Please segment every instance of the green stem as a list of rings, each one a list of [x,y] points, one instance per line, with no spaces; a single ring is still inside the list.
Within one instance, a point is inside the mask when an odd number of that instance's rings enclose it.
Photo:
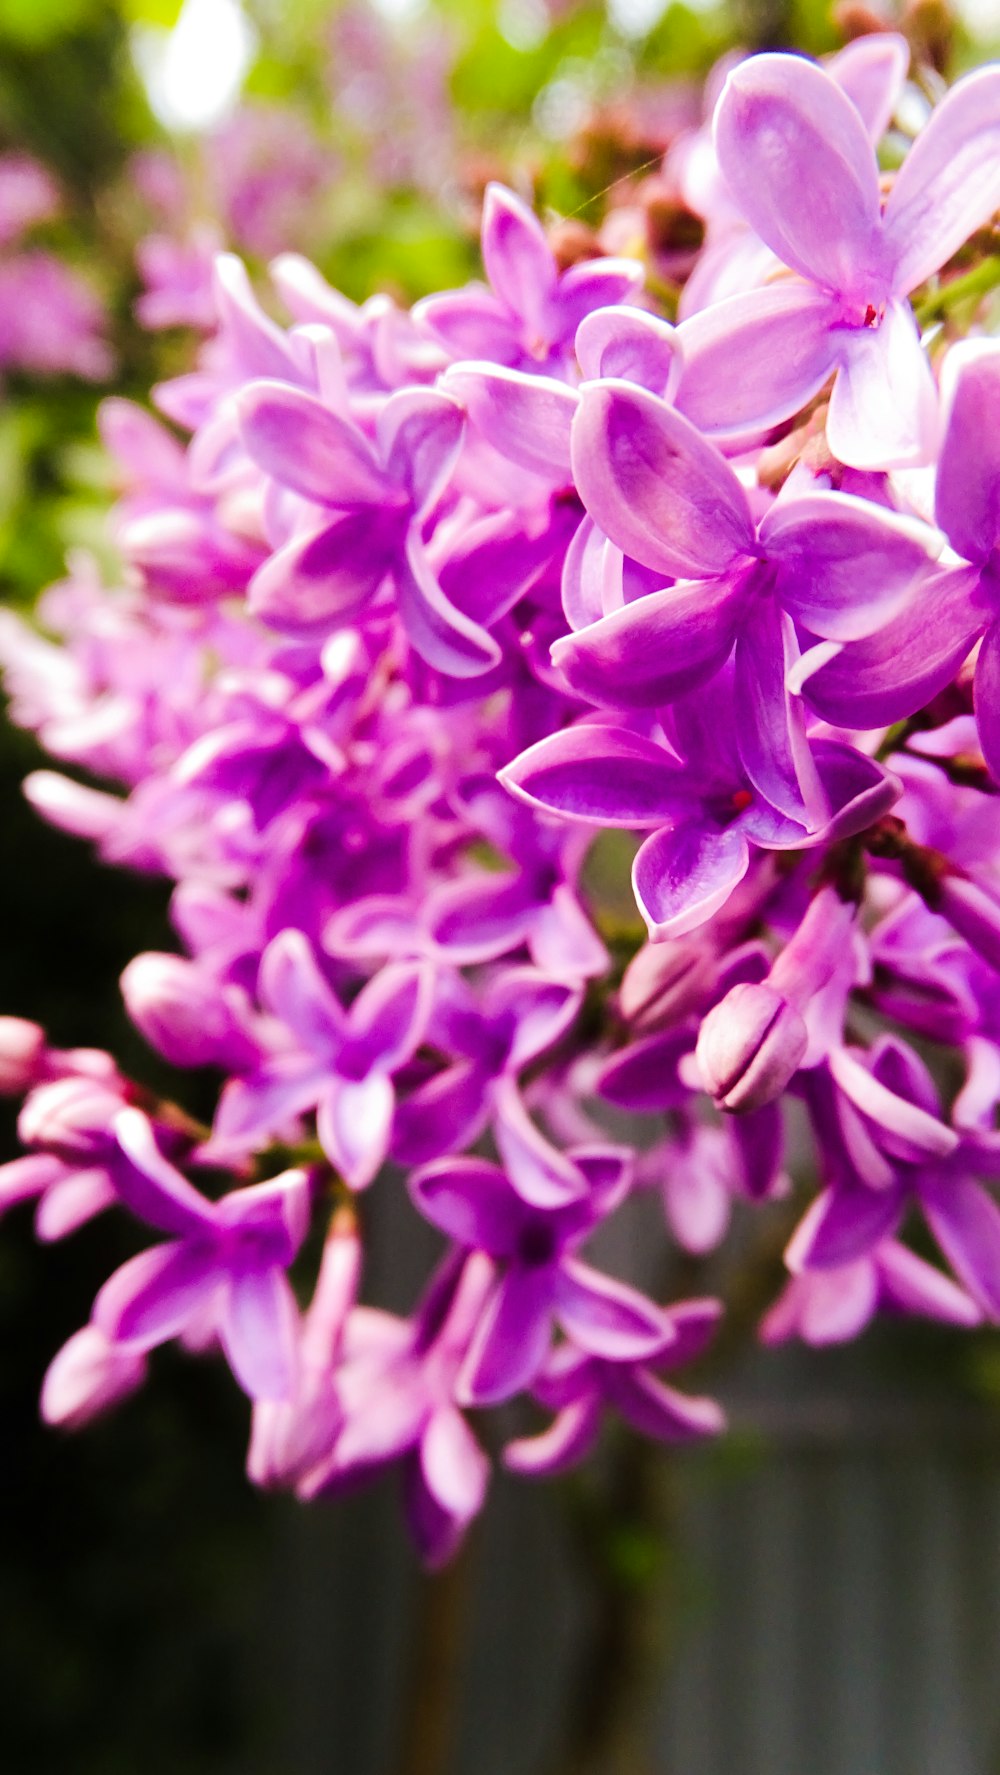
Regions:
[[[914,310],[917,321],[922,326],[944,317],[967,300],[977,300],[1000,284],[1000,255],[990,255],[966,273],[956,278],[915,306]]]

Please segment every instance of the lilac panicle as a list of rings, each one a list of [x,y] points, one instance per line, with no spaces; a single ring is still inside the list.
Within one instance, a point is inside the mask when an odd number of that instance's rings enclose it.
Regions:
[[[353,303],[294,250],[271,267],[279,320],[236,257],[192,236],[183,186],[147,178],[166,248],[146,248],[148,320],[199,319],[193,367],[155,391],[160,420],[120,399],[102,410],[120,493],[110,523],[128,583],[115,589],[81,553],[40,605],[41,632],[5,612],[0,651],[12,711],[54,761],[25,785],[35,809],[120,864],[169,880],[175,946],[133,957],[120,983],[132,1023],[178,1074],[209,1068],[219,1089],[207,1128],[85,1048],[59,1049],[26,1017],[0,1018],[0,1091],[21,1096],[22,1155],[0,1170],[0,1209],[31,1203],[41,1239],[63,1238],[97,1212],[126,1213],[160,1237],[99,1287],[91,1321],[55,1355],[41,1398],[47,1420],[75,1426],[139,1388],[161,1342],[225,1356],[254,1409],[247,1468],[255,1484],[332,1497],[394,1467],[417,1549],[433,1565],[450,1556],[486,1499],[492,1407],[515,1417],[503,1462],[518,1473],[551,1474],[588,1458],[608,1413],[668,1444],[719,1432],[720,1408],[671,1384],[707,1347],[721,1304],[651,1299],[629,1226],[660,1206],[664,1249],[706,1256],[748,1219],[803,1209],[785,1256],[791,1277],[760,1325],[764,1342],[853,1338],[880,1312],[919,1313],[955,1327],[1000,1321],[1000,868],[995,787],[1000,778],[1000,349],[988,334],[986,222],[1000,202],[999,70],[978,70],[941,99],[891,182],[874,160],[906,73],[902,39],[882,33],[819,65],[782,55],[749,56],[709,82],[715,132],[672,150],[668,169],[707,224],[706,248],[670,262],[686,282],[675,327],[638,261],[597,254],[572,265],[522,198],[491,185],[480,238],[486,280],[403,307],[384,294]],[[416,1215],[444,1245],[405,1318],[374,1300],[367,1237],[411,1239]],[[233,189],[218,208],[246,235],[252,139],[230,141]],[[290,186],[314,190],[314,144],[291,133]],[[10,226],[49,199],[28,177],[9,189]],[[929,1264],[906,1243],[919,1215],[945,1267]],[[949,1060],[934,1077],[918,1055],[928,1037]],[[940,328],[922,340],[909,299]]]

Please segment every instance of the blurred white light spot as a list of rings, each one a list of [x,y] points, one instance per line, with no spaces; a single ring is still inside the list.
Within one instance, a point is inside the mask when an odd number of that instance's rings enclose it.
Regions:
[[[981,40],[993,41],[1000,37],[1000,0],[956,0],[956,11],[973,36]]]
[[[549,14],[543,0],[502,0],[496,17],[500,33],[511,46],[518,51],[529,52],[535,49],[544,41],[549,29]]]
[[[392,22],[405,20],[415,16],[422,12],[425,6],[425,0],[372,0],[373,8],[386,19]]]
[[[133,54],[154,112],[167,127],[179,130],[204,130],[216,124],[233,108],[254,55],[257,37],[238,0],[185,0],[176,24],[170,32],[138,25],[133,32]]]
[[[591,109],[591,100],[588,91],[571,77],[554,78],[538,94],[533,107],[533,119],[542,134],[551,140],[567,139],[582,127]]]
[[[611,23],[625,36],[636,38],[644,37],[659,20],[666,8],[667,0],[608,0],[608,13]]]

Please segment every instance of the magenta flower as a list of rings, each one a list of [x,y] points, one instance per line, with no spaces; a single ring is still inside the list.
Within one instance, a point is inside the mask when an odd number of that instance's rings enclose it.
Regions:
[[[578,1149],[565,1156],[526,1145],[518,1129],[506,1138],[499,1132],[509,1171],[475,1158],[448,1160],[416,1171],[409,1183],[415,1204],[424,1216],[464,1248],[486,1252],[498,1264],[498,1274],[469,1349],[459,1384],[460,1395],[470,1404],[488,1404],[507,1398],[531,1383],[547,1353],[554,1321],[584,1350],[613,1359],[642,1358],[661,1345],[666,1331],[659,1312],[636,1291],[602,1274],[570,1255],[629,1188],[628,1155],[618,1149]]]
[[[503,1456],[506,1467],[521,1474],[550,1475],[572,1468],[591,1453],[597,1441],[605,1407],[614,1408],[638,1433],[666,1443],[683,1443],[720,1433],[725,1426],[724,1411],[710,1398],[691,1398],[662,1382],[655,1371],[697,1359],[711,1339],[721,1314],[720,1302],[687,1301],[664,1312],[663,1346],[642,1362],[631,1359],[612,1360],[587,1354],[568,1343],[554,1350],[531,1390],[539,1403],[558,1412],[552,1424],[542,1433],[508,1443]]]
[[[797,411],[835,375],[826,432],[839,459],[862,469],[930,461],[936,444],[936,399],[934,383],[907,297],[946,262],[1000,205],[1000,69],[982,68],[959,82],[938,106],[898,174],[882,211],[877,160],[861,115],[830,75],[799,56],[769,55],[752,57],[732,70],[715,114],[715,139],[719,162],[730,191],[748,223],[796,277],[715,305],[684,323],[680,331],[685,367],[681,393],[690,418],[722,436],[758,434]],[[721,386],[729,391],[728,421],[717,422]]]
[[[307,1229],[309,1184],[302,1171],[290,1171],[263,1184],[232,1192],[215,1204],[205,1199],[158,1151],[149,1122],[137,1110],[123,1110],[114,1123],[115,1134],[130,1164],[119,1185],[121,1196],[140,1217],[173,1237],[125,1262],[104,1285],[94,1305],[94,1323],[109,1341],[129,1354],[140,1354],[182,1333],[197,1317],[210,1314],[238,1384],[254,1399],[281,1399],[291,1394],[296,1374],[295,1304],[286,1274]]]

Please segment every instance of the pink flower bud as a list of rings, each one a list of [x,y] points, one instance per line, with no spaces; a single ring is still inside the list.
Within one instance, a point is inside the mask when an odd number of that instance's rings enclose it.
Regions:
[[[704,1084],[721,1108],[738,1114],[756,1109],[778,1097],[796,1071],[806,1051],[809,1036],[802,1016],[784,996],[765,984],[741,983],[734,986],[722,1001],[703,1020],[695,1054]]]
[[[128,1013],[151,1045],[173,1064],[185,1067],[215,1065],[238,1071],[250,1065],[256,1057],[256,1048],[241,1028],[237,1016],[239,995],[233,987],[224,987],[196,964],[179,956],[150,952],[137,956],[122,973],[121,986]]]
[[[75,1429],[115,1405],[142,1384],[146,1376],[147,1362],[143,1354],[125,1350],[110,1342],[96,1325],[87,1325],[71,1337],[54,1358],[45,1375],[40,1402],[41,1415],[46,1423]]]
[[[89,1160],[104,1154],[112,1140],[112,1123],[123,1107],[122,1095],[103,1082],[88,1077],[74,1076],[44,1084],[32,1092],[24,1104],[18,1122],[19,1137],[25,1145],[52,1149],[64,1158]]]
[[[39,1025],[24,1019],[6,1016],[0,1018],[0,1095],[20,1096],[37,1081],[44,1063],[46,1048],[44,1032]]]

